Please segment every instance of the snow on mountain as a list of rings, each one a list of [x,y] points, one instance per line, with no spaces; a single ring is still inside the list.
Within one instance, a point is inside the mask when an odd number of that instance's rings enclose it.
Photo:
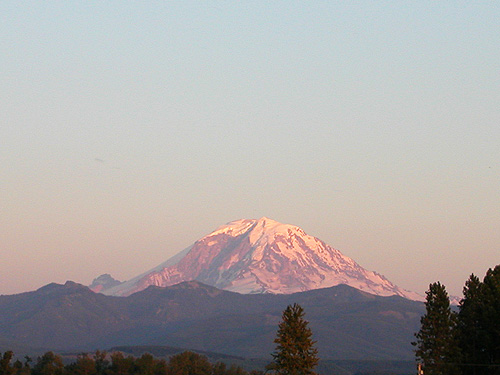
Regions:
[[[423,300],[422,296],[399,288],[380,274],[362,268],[356,262],[317,238],[307,235],[300,227],[280,223],[264,217],[257,220],[246,219],[234,221],[220,227],[177,255],[151,270],[119,285],[100,291],[105,294],[126,296],[144,289],[150,285],[167,286],[185,281],[196,280],[218,288],[241,293],[291,293],[346,284],[366,292],[383,296],[398,295],[409,299]]]

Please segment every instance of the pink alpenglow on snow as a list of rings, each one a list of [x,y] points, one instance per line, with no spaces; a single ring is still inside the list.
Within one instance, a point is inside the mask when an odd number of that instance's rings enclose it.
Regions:
[[[400,288],[378,273],[366,270],[353,260],[317,238],[307,235],[300,227],[280,223],[264,217],[257,220],[237,220],[224,225],[197,241],[193,245],[151,270],[123,283],[107,288],[102,288],[99,292],[110,295],[126,296],[144,289],[151,285],[164,287],[186,281],[195,280],[222,289],[246,294],[251,293],[280,293],[287,294],[345,284],[369,293],[384,296],[396,295],[413,300],[423,300],[422,296]]]

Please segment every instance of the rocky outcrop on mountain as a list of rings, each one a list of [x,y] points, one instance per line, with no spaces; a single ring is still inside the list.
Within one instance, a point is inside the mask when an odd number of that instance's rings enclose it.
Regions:
[[[98,293],[117,286],[123,283],[113,278],[111,275],[107,274],[103,274],[93,280],[92,284],[89,287],[92,291]]]

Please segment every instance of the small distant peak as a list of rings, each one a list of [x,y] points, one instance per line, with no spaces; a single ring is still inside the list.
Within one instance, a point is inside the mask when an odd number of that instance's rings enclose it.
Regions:
[[[60,291],[77,290],[83,290],[88,288],[78,283],[76,283],[72,281],[66,281],[65,284],[51,283],[44,286],[38,289],[37,288],[37,292],[46,293],[51,293]]]
[[[123,283],[115,279],[109,274],[103,274],[93,280],[92,284],[88,287],[94,292],[99,293],[111,288],[119,285]]]
[[[41,287],[35,291],[39,292],[51,292],[51,291],[60,289],[64,285],[53,282]]]
[[[107,274],[103,274],[93,280],[93,283],[96,283],[101,282],[99,283],[108,282],[114,282],[121,283],[121,282],[113,278],[110,274],[106,273]]]
[[[65,290],[76,291],[89,291],[89,289],[87,286],[71,281],[66,281],[64,285],[63,286]]]

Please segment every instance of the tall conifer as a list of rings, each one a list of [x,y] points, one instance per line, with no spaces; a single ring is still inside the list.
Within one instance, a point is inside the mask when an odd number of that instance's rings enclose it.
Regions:
[[[459,351],[456,336],[456,315],[451,311],[449,298],[444,286],[437,282],[430,285],[429,289],[426,293],[426,313],[421,319],[421,329],[416,335],[417,341],[413,343],[416,347],[416,356],[422,364],[426,375],[456,375],[458,372]]]
[[[488,371],[489,374],[500,374],[500,265],[498,265],[493,269],[489,269],[486,274],[483,283],[483,297],[485,302],[482,306],[483,310],[482,319],[482,323],[486,334],[484,338],[485,349],[485,353],[487,357]]]
[[[308,323],[304,318],[304,311],[302,307],[296,303],[287,307],[283,313],[282,317],[282,321],[279,325],[276,339],[273,341],[277,344],[275,352],[272,354],[274,361],[268,368],[275,371],[277,374],[290,375],[309,375],[314,374],[313,370],[318,362],[317,350],[314,345],[316,343],[312,339],[312,330],[308,327]]]
[[[464,298],[460,301],[458,317],[458,334],[461,353],[462,373],[465,375],[478,375],[487,374],[487,369],[483,365],[488,362],[485,353],[485,345],[487,333],[484,328],[483,316],[484,308],[483,284],[476,275],[471,274],[463,289]]]

